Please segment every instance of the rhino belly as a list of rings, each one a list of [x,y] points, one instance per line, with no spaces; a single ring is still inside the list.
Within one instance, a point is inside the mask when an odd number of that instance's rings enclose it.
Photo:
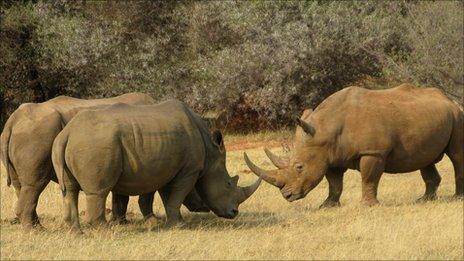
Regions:
[[[125,169],[121,175],[113,189],[114,192],[119,194],[126,195],[139,195],[151,192],[156,191],[163,187],[173,179],[179,172],[180,168],[174,164],[166,163],[156,164],[150,167],[142,167],[136,170],[132,169]]]
[[[153,179],[134,178],[130,179],[126,178],[121,178],[114,187],[112,191],[119,194],[126,195],[139,195],[159,190],[161,188],[168,183],[171,179],[167,179],[151,178]]]
[[[449,142],[449,138],[451,133],[451,128],[444,128],[440,131],[435,132],[430,135],[426,135],[406,138],[396,143],[391,152],[387,157],[385,169],[385,172],[394,173],[402,173],[415,171],[437,162],[441,159]]]

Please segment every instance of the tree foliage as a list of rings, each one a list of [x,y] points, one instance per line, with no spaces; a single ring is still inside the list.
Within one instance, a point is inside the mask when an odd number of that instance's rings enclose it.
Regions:
[[[57,0],[25,2],[5,1],[0,4],[0,81],[1,123],[22,102],[40,102],[62,94],[85,98],[111,96],[132,91],[145,92],[160,100],[174,97],[183,100],[199,112],[211,110],[223,111],[231,129],[248,129],[287,125],[294,114],[299,114],[305,107],[314,107],[335,91],[366,78],[386,79],[398,82],[405,81],[442,88],[454,99],[462,102],[464,78],[464,65],[463,3],[459,1],[432,2],[316,1],[128,1],[89,2]]]

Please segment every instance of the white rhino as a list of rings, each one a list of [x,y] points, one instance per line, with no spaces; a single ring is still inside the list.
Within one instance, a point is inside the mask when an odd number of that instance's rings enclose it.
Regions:
[[[183,221],[179,209],[186,196],[195,186],[201,198],[212,211],[219,216],[233,219],[238,213],[238,205],[247,199],[259,186],[261,179],[247,187],[237,187],[238,176],[230,178],[225,166],[225,149],[222,136],[219,131],[210,132],[205,122],[180,101],[170,100],[157,105],[135,106],[124,104],[117,104],[102,110],[84,111],[75,116],[56,138],[53,145],[52,156],[53,164],[64,196],[65,206],[65,220],[74,231],[80,231],[77,203],[78,194],[81,189],[85,192],[87,203],[87,219],[92,224],[106,223],[105,212],[106,197],[110,191],[124,195],[138,195],[159,190],[165,197],[163,202],[165,207],[168,227]]]
[[[436,88],[418,88],[407,83],[394,88],[383,90],[369,90],[357,87],[349,87],[333,94],[321,103],[314,111],[306,110],[301,118],[297,119],[298,126],[295,135],[293,154],[288,158],[280,158],[266,151],[271,160],[280,169],[272,171],[263,170],[253,164],[245,154],[245,159],[250,169],[267,182],[279,188],[284,198],[291,201],[303,198],[325,177],[329,184],[329,194],[322,207],[338,206],[343,186],[344,172],[348,169],[360,169],[362,180],[362,202],[367,205],[378,205],[377,190],[380,178],[383,173],[402,173],[419,170],[425,183],[425,193],[420,200],[436,199],[436,192],[441,179],[435,165],[446,153],[454,166],[456,197],[463,197],[464,190],[464,113],[457,105]]]
[[[119,103],[138,105],[153,104],[153,99],[148,95],[140,93],[128,93],[114,98],[86,100],[63,96],[58,97],[42,103],[30,103],[22,104],[9,118],[0,137],[0,145],[1,159],[6,169],[8,186],[12,183],[16,191],[18,200],[15,212],[17,217],[26,229],[40,225],[36,210],[40,194],[51,180],[57,182],[56,176],[53,170],[51,159],[51,150],[54,139],[66,124],[80,111],[90,109],[100,109],[112,104]],[[128,196],[113,194],[113,219],[124,219]],[[152,205],[154,192],[139,197],[139,204],[142,212],[146,218],[153,215]],[[196,192],[192,191],[186,199],[186,207],[193,211],[207,211],[205,205],[200,200]]]

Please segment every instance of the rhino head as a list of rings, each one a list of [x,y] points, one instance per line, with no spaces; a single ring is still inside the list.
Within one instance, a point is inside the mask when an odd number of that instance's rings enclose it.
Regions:
[[[246,187],[237,186],[239,178],[238,176],[230,177],[226,168],[226,154],[222,134],[218,131],[214,131],[211,136],[211,144],[207,144],[206,149],[206,157],[207,157],[204,171],[197,184],[198,191],[202,199],[211,210],[218,216],[231,219],[237,216],[238,212],[238,206],[248,198],[256,191],[260,184],[261,178],[259,179],[251,185]]]
[[[327,171],[328,167],[328,152],[326,148],[326,143],[323,138],[319,138],[316,134],[316,128],[311,124],[307,120],[312,110],[306,110],[302,117],[295,119],[298,125],[295,133],[294,142],[294,147],[290,158],[279,157],[271,153],[268,149],[264,149],[271,162],[279,169],[275,170],[264,170],[253,164],[245,152],[244,157],[247,164],[254,174],[260,177],[267,182],[279,188],[284,198],[290,202],[296,200],[303,198],[315,187],[319,184]]]

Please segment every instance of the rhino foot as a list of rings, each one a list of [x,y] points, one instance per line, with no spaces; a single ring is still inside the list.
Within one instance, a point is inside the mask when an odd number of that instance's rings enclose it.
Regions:
[[[165,227],[165,228],[170,229],[183,229],[187,228],[187,224],[186,222],[182,220],[183,221],[170,222],[166,222]]]
[[[68,232],[69,235],[75,235],[80,236],[84,235],[83,231],[78,227],[71,227]]]
[[[10,223],[11,225],[20,224],[20,219],[17,217],[13,218],[11,221],[10,219]]]
[[[437,198],[436,194],[435,193],[433,194],[424,194],[424,195],[415,201],[418,203],[422,203],[424,202],[436,200]]]
[[[379,201],[378,200],[374,198],[375,199],[372,199],[362,200],[362,204],[366,206],[371,207],[379,204]]]
[[[41,232],[45,231],[45,228],[39,223],[37,224],[27,224],[23,225],[23,231],[27,233],[34,232]]]
[[[124,225],[129,223],[129,221],[125,218],[118,218],[114,217],[116,218],[112,218],[110,221],[111,224],[120,225]]]
[[[152,227],[155,227],[159,225],[162,219],[159,217],[153,214],[149,214],[151,215],[144,216],[143,219],[143,223],[146,224],[147,224]]]
[[[319,209],[327,208],[340,207],[341,205],[339,201],[327,200],[325,200],[319,207]]]

